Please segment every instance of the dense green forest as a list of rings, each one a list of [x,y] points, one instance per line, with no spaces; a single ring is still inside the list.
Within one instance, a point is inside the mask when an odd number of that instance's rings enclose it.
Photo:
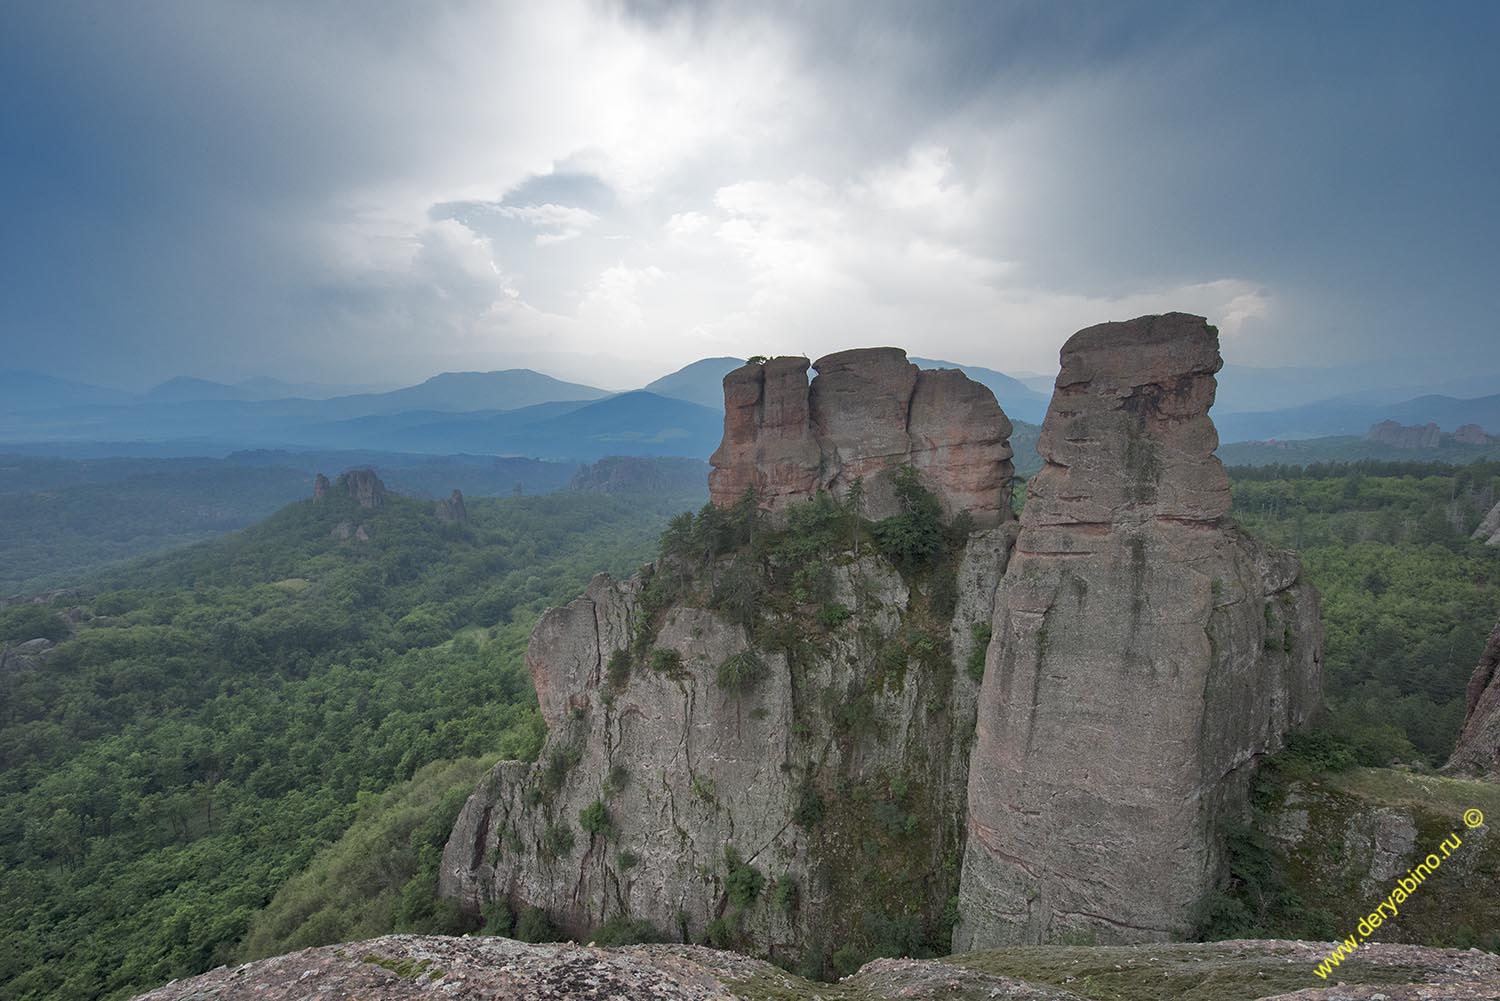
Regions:
[[[223,459],[113,457],[84,459],[0,454],[0,596],[74,584],[101,567],[219,536],[255,523],[288,503],[310,495],[315,472],[333,475],[355,466],[374,466],[390,489],[412,496],[440,498],[456,487],[471,497],[546,493],[566,486],[577,464],[491,456],[431,456],[375,452],[298,452],[260,450],[235,453]]]
[[[565,495],[471,502],[469,524],[441,524],[429,504],[390,497],[379,511],[361,510],[346,496],[299,502],[241,533],[103,575],[69,609],[21,606],[0,611],[0,643],[73,634],[34,666],[0,679],[0,988],[8,999],[116,997],[229,960],[270,897],[358,819],[377,826],[413,813],[394,800],[437,806],[422,823],[383,827],[388,904],[373,921],[404,929],[454,930],[457,917],[436,903],[432,865],[459,802],[446,794],[469,785],[475,765],[418,773],[436,761],[533,755],[543,734],[521,653],[539,609],[571,599],[598,569],[629,570],[651,554],[667,517],[695,500]],[[330,533],[341,521],[365,525],[371,541],[341,540]],[[380,889],[360,886],[361,907],[370,912]]]
[[[1272,543],[1299,549],[1307,576],[1321,591],[1325,641],[1325,697],[1330,710],[1327,727],[1354,746],[1361,763],[1380,766],[1393,762],[1441,765],[1451,750],[1463,717],[1465,685],[1500,611],[1500,550],[1471,540],[1469,535],[1500,496],[1500,463],[1484,462],[1458,467],[1435,463],[1361,463],[1232,469],[1234,515],[1246,529]]]
[[[228,961],[391,930],[458,931],[467,926],[434,895],[436,856],[475,777],[496,758],[533,756],[543,734],[521,654],[539,609],[573,598],[597,569],[626,572],[653,554],[669,517],[701,499],[560,495],[471,501],[469,524],[441,524],[427,503],[392,498],[374,512],[341,497],[299,502],[244,532],[94,576],[79,595],[0,610],[0,645],[43,636],[62,641],[31,668],[0,674],[0,998],[125,998],[139,989]],[[1500,608],[1500,551],[1469,540],[1468,533],[1500,496],[1500,465],[1361,464],[1233,469],[1234,515],[1249,532],[1302,551],[1307,575],[1321,590],[1327,638],[1327,718],[1317,746],[1346,761],[1434,765],[1447,756],[1461,716],[1464,684]],[[370,541],[340,540],[331,531],[343,521],[366,526]]]

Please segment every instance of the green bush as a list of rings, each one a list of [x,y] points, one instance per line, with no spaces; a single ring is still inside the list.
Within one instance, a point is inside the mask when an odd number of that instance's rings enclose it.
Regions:
[[[777,907],[787,914],[791,914],[795,912],[798,906],[800,897],[798,883],[789,873],[785,873],[776,879],[774,894],[774,901]]]
[[[579,818],[582,829],[592,837],[607,839],[613,835],[613,829],[607,807],[602,801],[597,799],[580,811]]]
[[[666,942],[668,937],[648,921],[641,919],[634,919],[622,914],[611,918],[592,932],[588,937],[589,941],[599,946],[619,946],[633,944],[656,943]]]
[[[651,651],[649,662],[651,669],[659,673],[674,674],[680,672],[682,665],[682,657],[678,650],[664,648],[657,648]]]
[[[564,823],[556,823],[549,827],[544,833],[542,841],[543,851],[556,860],[571,854],[575,844],[575,836],[571,827]]]
[[[983,678],[988,647],[992,636],[992,630],[990,624],[981,622],[974,624],[971,628],[971,636],[973,643],[965,664],[968,675],[977,683],[982,682]]]
[[[737,850],[732,846],[725,846],[726,878],[726,889],[730,903],[738,909],[743,910],[753,905],[764,887],[765,877],[757,868],[743,861]]]
[[[0,643],[18,643],[43,637],[53,642],[59,642],[68,636],[70,631],[66,622],[52,609],[36,604],[24,604],[0,611]]]
[[[805,830],[812,830],[823,819],[825,812],[825,804],[816,787],[810,782],[804,782],[799,789],[793,813],[793,820]]]
[[[716,675],[717,682],[720,687],[735,693],[743,693],[753,688],[765,675],[765,664],[754,650],[750,649],[738,654],[732,655],[719,665]]]
[[[902,573],[912,573],[931,567],[943,551],[945,539],[941,507],[936,497],[922,486],[916,470],[909,465],[900,468],[893,474],[895,490],[902,512],[875,523],[872,531],[877,547]]]
[[[607,682],[613,688],[618,689],[623,688],[629,679],[632,667],[632,659],[628,651],[621,649],[611,654],[607,664]]]
[[[523,909],[516,922],[515,938],[520,941],[530,943],[540,943],[561,941],[563,937],[542,908],[529,906]]]

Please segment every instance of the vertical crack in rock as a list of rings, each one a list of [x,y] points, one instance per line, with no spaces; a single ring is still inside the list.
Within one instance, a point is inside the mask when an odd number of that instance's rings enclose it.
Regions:
[[[1248,762],[1281,746],[1284,734],[1315,711],[1321,684],[1321,639],[1315,591],[1299,582],[1296,556],[1264,549],[1223,520],[1231,500],[1209,411],[1221,362],[1216,330],[1199,317],[1171,314],[1085,328],[1068,341],[1038,446],[1046,465],[1030,482],[1016,549],[997,594],[974,748],[968,772],[968,839],[962,873],[955,951],[1056,940],[1069,933],[1092,934],[1101,942],[1160,940],[1190,934],[1201,903],[1223,875],[1223,829],[1247,809]],[[1273,599],[1275,617],[1261,611]]]

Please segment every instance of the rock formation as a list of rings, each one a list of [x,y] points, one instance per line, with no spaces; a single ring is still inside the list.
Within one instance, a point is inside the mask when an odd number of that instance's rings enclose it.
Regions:
[[[739,368],[726,375],[724,439],[710,460],[713,467],[709,480],[712,501],[724,507],[733,504],[748,489],[753,489],[763,510],[778,513],[824,489],[843,497],[857,478],[864,483],[864,514],[874,520],[895,513],[898,503],[886,473],[905,464],[916,467],[949,516],[967,510],[977,527],[992,527],[1009,519],[1010,424],[989,390],[956,370],[920,370],[897,348],[870,348],[834,353],[812,364],[818,375],[808,384],[806,357],[780,357]]]
[[[466,802],[443,853],[440,891],[474,913],[493,903],[539,907],[571,935],[626,914],[683,939],[727,942],[788,962],[883,928],[906,927],[946,946],[956,896],[959,947],[1053,940],[1075,930],[1109,941],[1159,940],[1188,931],[1197,905],[1223,875],[1223,828],[1244,813],[1250,768],[1313,710],[1319,695],[1321,646],[1316,601],[1293,554],[1265,550],[1227,524],[1228,486],[1208,412],[1220,363],[1216,333],[1202,318],[1173,314],[1087,329],[1069,340],[1040,446],[1048,466],[1033,479],[1022,522],[1010,517],[1010,425],[991,393],[955,371],[916,371],[895,348],[843,352],[819,360],[810,386],[806,358],[776,358],[726,375],[724,440],[712,461],[711,498],[730,515],[748,488],[779,525],[828,507],[820,489],[848,500],[856,478],[865,485],[862,515],[875,520],[900,510],[893,471],[909,465],[949,518],[968,511],[976,529],[953,541],[942,573],[904,575],[854,532],[848,549],[800,552],[788,566],[750,547],[700,559],[668,555],[624,582],[597,575],[580,599],[543,615],[526,653],[548,735],[538,763],[501,762]],[[750,595],[737,616],[723,594]]]
[[[139,997],[137,1001],[406,1001],[417,999],[460,1001],[761,1001],[772,998],[825,998],[829,1001],[914,1001],[1084,1001],[1085,997],[1147,997],[1161,983],[1171,983],[1173,997],[1253,999],[1263,1001],[1493,1001],[1500,974],[1500,957],[1479,951],[1368,943],[1337,971],[1339,984],[1326,986],[1311,971],[1328,953],[1327,942],[1264,941],[1058,951],[1013,958],[1013,965],[1037,969],[1035,980],[992,972],[984,961],[879,959],[836,984],[810,982],[756,959],[696,946],[652,945],[601,948],[564,944],[530,945],[497,937],[392,935],[338,946],[323,946],[215,971],[166,985]],[[1089,994],[1048,983],[1058,967],[1087,962]]]
[[[945,907],[955,892],[976,684],[965,669],[1011,550],[1009,423],[990,392],[956,372],[918,372],[893,348],[830,355],[809,387],[805,358],[780,358],[726,376],[725,438],[710,481],[723,507],[754,486],[766,510],[785,516],[821,488],[841,493],[862,476],[868,517],[897,511],[889,470],[908,463],[950,513],[973,506],[975,518],[993,527],[976,529],[953,557],[952,604],[934,615],[927,581],[917,586],[870,549],[837,552],[778,571],[821,577],[822,607],[755,608],[750,623],[729,615],[712,599],[722,582],[775,571],[736,556],[694,569],[668,558],[624,582],[597,575],[580,599],[545,614],[532,634],[526,657],[549,733],[539,764],[501,763],[465,805],[444,852],[440,890],[475,911],[494,899],[542,907],[561,928],[579,935],[621,914],[644,920],[675,936],[728,938],[768,956],[821,958],[870,922],[902,922],[946,947]]]
[[[1483,446],[1491,443],[1494,439],[1478,424],[1465,424],[1456,429],[1453,436],[1454,442],[1458,444]]]
[[[337,487],[354,499],[362,508],[371,509],[379,508],[383,504],[387,491],[383,483],[372,469],[367,468],[351,469],[340,475],[337,481]]]
[[[832,950],[872,917],[904,920],[943,940],[939,917],[956,888],[965,776],[976,686],[960,666],[974,647],[973,627],[984,622],[1013,538],[1014,524],[972,535],[956,573],[962,585],[957,611],[938,639],[918,633],[911,589],[882,557],[847,558],[831,568],[832,606],[848,611],[846,621],[821,630],[793,618],[766,624],[789,638],[779,648],[753,646],[750,631],[713,610],[682,599],[652,615],[652,584],[672,571],[665,565],[621,583],[599,574],[580,599],[544,615],[526,653],[549,734],[538,765],[502,761],[465,805],[444,851],[440,891],[475,911],[491,900],[543,907],[560,928],[579,936],[625,913],[678,938],[725,937],[752,951],[789,960]],[[757,677],[749,686],[725,682],[726,664],[749,666]],[[632,655],[633,639],[657,622],[650,656]],[[741,895],[746,880],[766,882],[747,902]]]
[[[1216,330],[1198,316],[1169,314],[1087,328],[1068,340],[1038,447],[1046,465],[1030,482],[1017,545],[996,601],[969,777],[968,835],[954,947],[961,950],[1050,941],[1072,932],[1105,942],[1171,939],[1191,932],[1200,903],[1221,877],[1223,829],[1246,810],[1247,780],[1256,757],[1278,749],[1285,732],[1312,714],[1320,697],[1321,649],[1316,594],[1301,581],[1295,555],[1264,550],[1225,521],[1230,495],[1209,412],[1220,362]]]
[[[1446,767],[1449,772],[1475,775],[1500,781],[1500,623],[1490,635],[1467,687],[1465,719],[1456,747]]]
[[[1500,545],[1500,503],[1497,503],[1479,525],[1473,534],[1473,538],[1491,545]]]
[[[368,509],[380,508],[388,491],[373,469],[367,468],[355,468],[342,473],[332,485],[324,474],[317,474],[314,485],[314,500],[321,500],[333,492],[348,496],[356,501],[360,507]]]
[[[570,481],[568,489],[575,492],[618,493],[696,494],[701,493],[709,466],[699,459],[675,457],[610,456],[580,468]]]
[[[435,504],[435,514],[440,521],[452,523],[467,523],[468,517],[463,495],[460,490],[454,489],[450,497],[446,499],[439,499]]]
[[[1372,426],[1366,436],[1368,440],[1374,441],[1396,449],[1435,449],[1441,445],[1441,432],[1438,424],[1430,423],[1419,426],[1404,426],[1392,420],[1386,420]]]

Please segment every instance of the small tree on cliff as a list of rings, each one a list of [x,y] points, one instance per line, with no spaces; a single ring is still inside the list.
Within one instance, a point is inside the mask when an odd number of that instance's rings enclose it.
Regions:
[[[923,487],[914,468],[907,464],[896,471],[893,478],[901,513],[877,522],[872,528],[875,540],[881,551],[903,572],[911,572],[930,566],[941,553],[944,539],[941,505],[935,496]]]

